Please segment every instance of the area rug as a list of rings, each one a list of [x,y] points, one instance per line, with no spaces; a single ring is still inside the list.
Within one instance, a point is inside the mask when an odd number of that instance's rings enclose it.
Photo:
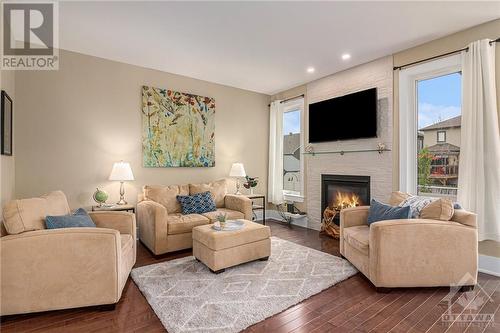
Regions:
[[[231,268],[220,274],[213,274],[203,263],[196,261],[192,256],[133,269],[132,277],[169,333],[194,332],[218,332],[231,333],[240,331],[288,308],[355,274],[357,270],[347,261],[338,257],[274,237],[272,237],[272,245],[271,255],[268,261],[256,261]]]

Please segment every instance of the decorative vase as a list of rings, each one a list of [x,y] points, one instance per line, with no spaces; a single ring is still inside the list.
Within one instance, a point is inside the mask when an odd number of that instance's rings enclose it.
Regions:
[[[250,195],[254,195],[254,189],[252,186],[250,189]]]

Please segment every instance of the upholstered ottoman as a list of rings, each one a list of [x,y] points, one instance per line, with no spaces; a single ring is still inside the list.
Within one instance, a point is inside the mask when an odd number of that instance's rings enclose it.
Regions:
[[[270,233],[270,228],[266,226],[246,220],[243,220],[245,224],[243,229],[235,231],[217,231],[212,229],[212,225],[206,225],[198,226],[192,229],[193,243],[193,253],[194,257],[205,264],[213,273],[220,273],[229,267],[255,260],[267,260],[270,255],[271,250]]]

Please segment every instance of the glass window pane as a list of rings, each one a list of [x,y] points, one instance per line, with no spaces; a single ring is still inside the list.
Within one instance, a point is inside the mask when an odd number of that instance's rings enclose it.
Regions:
[[[300,109],[285,112],[283,116],[283,178],[283,186],[285,191],[297,192],[295,193],[300,195],[301,187],[300,163],[301,155],[300,146],[301,142],[300,137],[301,120],[300,113]]]
[[[418,166],[418,194],[438,197],[449,197],[456,198],[458,181],[458,164],[460,156],[461,97],[461,73],[454,73],[417,82],[418,122],[417,144],[418,156],[417,160]]]

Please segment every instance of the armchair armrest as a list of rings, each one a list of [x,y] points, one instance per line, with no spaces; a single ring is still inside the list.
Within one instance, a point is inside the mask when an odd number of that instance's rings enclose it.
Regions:
[[[456,209],[455,211],[454,209],[454,214],[451,219],[452,221],[461,223],[461,224],[476,228],[477,228],[477,214],[467,211],[463,209]]]
[[[156,202],[149,200],[138,202],[137,207],[137,221],[139,226],[140,238],[143,243],[155,254],[158,255],[166,252],[167,236],[168,228],[167,219],[168,213],[166,208],[162,205]]]
[[[224,200],[225,208],[238,211],[244,214],[244,218],[247,220],[252,220],[252,200],[245,196],[232,194],[227,194]]]
[[[465,226],[457,222],[422,219],[407,219],[403,220],[391,220],[376,222],[370,225],[369,251],[370,269],[370,280],[378,287],[446,286],[451,284],[460,285],[474,285],[477,280],[478,237],[476,228]]]
[[[120,263],[121,258],[120,235],[116,230],[96,228],[66,228],[64,229],[40,230],[2,237],[0,240],[2,268],[1,273],[1,315],[51,310],[103,304],[117,303],[121,295],[121,289],[119,285]]]
[[[122,234],[128,234],[132,236],[135,241],[136,237],[136,226],[135,215],[131,213],[118,211],[97,211],[93,212],[89,212],[89,215],[98,228],[104,228],[113,229],[118,231]]]
[[[357,207],[342,209],[340,213],[340,229],[345,228],[362,225],[367,225],[367,220],[370,207],[368,206],[359,206]]]

